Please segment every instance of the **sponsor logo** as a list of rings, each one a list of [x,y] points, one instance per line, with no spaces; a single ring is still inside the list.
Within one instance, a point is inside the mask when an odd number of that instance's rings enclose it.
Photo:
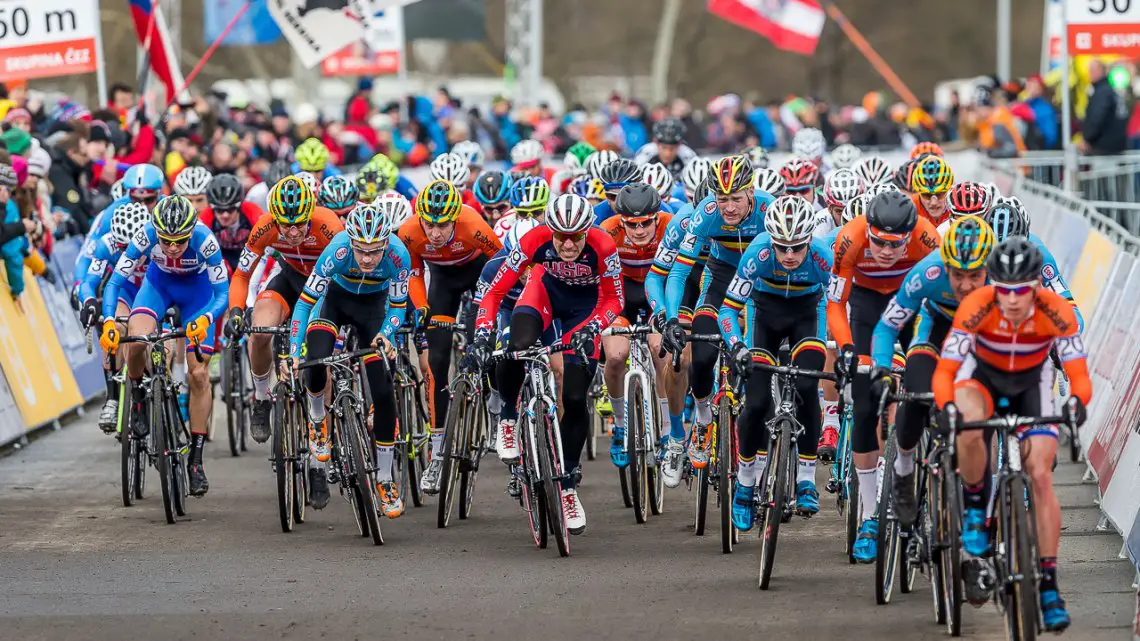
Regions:
[[[851,237],[847,235],[843,235],[841,241],[836,249],[835,258],[835,265],[839,265],[844,259],[846,254],[850,249],[853,243]]]
[[[679,220],[679,225],[681,229],[687,231],[691,218],[692,217],[686,217]]]
[[[1053,265],[1049,264],[1045,264],[1042,269],[1041,274],[1044,280],[1049,281],[1056,277],[1056,270]]]
[[[409,271],[406,269],[401,269],[397,274],[396,278],[399,280],[407,280],[409,276]]]
[[[935,249],[939,246],[940,238],[936,235],[932,236],[927,232],[924,231],[920,237],[920,242],[925,246],[931,249]]]
[[[938,279],[941,274],[941,267],[936,265],[932,265],[925,270],[924,275],[927,280],[932,281]]]
[[[757,259],[761,261],[766,261],[770,258],[771,254],[771,250],[766,247],[759,250]]]
[[[715,213],[718,209],[716,202],[713,200],[705,204],[704,211],[709,214]]]
[[[966,329],[972,332],[977,329],[982,321],[992,310],[996,304],[996,301],[992,300],[979,308],[978,311],[967,319],[964,324]]]
[[[1071,325],[1059,313],[1051,304],[1038,305],[1041,310],[1052,322],[1057,329],[1063,334],[1069,333],[1071,329]],[[1024,331],[1033,331],[1029,328]]]
[[[490,246],[494,244],[487,236],[476,230],[474,234],[474,239],[478,242]]]
[[[554,276],[564,280],[571,280],[591,276],[594,272],[589,266],[576,262],[567,262],[561,261],[551,263],[546,266],[546,270]]]
[[[349,251],[347,247],[338,247],[334,253],[335,260],[342,260],[347,256]]]

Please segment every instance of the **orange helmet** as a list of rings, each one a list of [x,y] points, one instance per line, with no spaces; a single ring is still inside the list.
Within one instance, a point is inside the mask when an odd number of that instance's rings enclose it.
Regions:
[[[910,153],[910,158],[913,159],[925,154],[932,154],[941,157],[945,155],[942,149],[937,143],[931,142],[920,142],[914,145]]]

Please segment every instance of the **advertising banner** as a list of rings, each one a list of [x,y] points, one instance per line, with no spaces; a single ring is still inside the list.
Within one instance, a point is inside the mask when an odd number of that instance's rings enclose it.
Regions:
[[[84,74],[96,71],[100,63],[100,53],[98,45],[99,13],[97,0],[7,0],[0,5],[0,81]]]
[[[69,293],[62,283],[69,282],[82,245],[82,240],[77,237],[55,242],[50,264],[57,274],[57,284],[53,285],[40,281],[41,289],[58,339],[84,400],[93,398],[106,391],[102,367],[103,357],[97,338],[93,342],[92,354],[87,352],[87,340],[76,315],[70,307]]]

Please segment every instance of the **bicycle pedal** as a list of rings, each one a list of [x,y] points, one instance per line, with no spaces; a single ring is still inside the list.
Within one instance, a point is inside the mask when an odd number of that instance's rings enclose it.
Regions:
[[[834,494],[838,492],[840,488],[840,485],[836,479],[829,479],[825,486],[825,490],[829,493]]]

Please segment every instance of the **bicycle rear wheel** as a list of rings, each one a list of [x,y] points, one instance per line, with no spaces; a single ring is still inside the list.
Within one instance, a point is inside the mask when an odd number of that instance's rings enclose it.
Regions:
[[[407,483],[402,489],[406,496],[410,496],[411,502],[414,507],[421,507],[423,503],[423,497],[420,490],[419,479],[421,471],[419,464],[417,438],[420,424],[417,420],[414,400],[412,396],[415,388],[401,387],[397,389],[399,401],[398,405],[401,448],[397,452],[397,457],[404,458],[402,483]]]
[[[455,383],[445,422],[445,430],[442,448],[442,472],[440,480],[437,519],[437,527],[444,528],[448,526],[456,497],[459,492],[460,459],[464,454],[464,437],[469,409],[466,404],[467,383],[460,381]]]
[[[231,456],[236,457],[241,455],[239,415],[240,407],[237,397],[238,392],[236,388],[239,364],[239,359],[234,358],[236,347],[224,349],[222,353],[223,363],[222,362],[220,387],[224,396],[226,415],[228,439]]]
[[[730,402],[726,395],[718,402],[717,421],[709,428],[716,430],[715,439],[717,444],[716,459],[716,472],[718,484],[718,500],[720,511],[722,552],[727,554],[733,552],[734,545],[739,541],[739,533],[732,522],[732,505],[736,475],[737,453],[734,419]]]
[[[628,471],[630,482],[630,492],[636,523],[643,524],[647,521],[648,487],[647,457],[648,445],[645,441],[647,432],[643,401],[643,392],[638,377],[630,377],[625,400],[626,404],[626,428],[628,460]]]
[[[309,502],[308,487],[308,473],[310,465],[307,450],[308,426],[307,412],[303,401],[294,395],[290,402],[292,421],[290,428],[293,435],[293,454],[295,458],[294,471],[294,489],[293,510],[295,523],[304,523],[306,507]]]
[[[119,401],[118,422],[118,431],[120,440],[121,458],[121,480],[122,502],[125,507],[131,507],[137,498],[141,498],[140,486],[140,446],[141,441],[136,435],[132,425],[133,413],[133,400],[125,400],[131,398],[131,394],[121,393]],[[124,382],[121,386],[124,390],[129,384]],[[141,464],[145,467],[145,460]]]
[[[941,572],[943,583],[942,591],[946,602],[946,624],[948,634],[953,637],[961,636],[962,614],[962,607],[964,599],[961,569],[962,561],[960,542],[961,536],[962,501],[960,484],[950,452],[944,451],[939,459],[941,504],[939,508],[942,530],[937,544],[942,549]]]
[[[595,460],[597,456],[597,441],[603,430],[604,420],[597,411],[596,407],[597,397],[592,394],[588,397],[589,408],[588,410],[590,419],[588,436],[586,440],[586,449],[587,460]]]
[[[295,478],[294,469],[296,464],[294,434],[288,397],[284,394],[279,394],[272,408],[273,450],[280,527],[284,533],[292,532],[295,524],[294,515],[294,503],[296,495],[294,487]],[[230,441],[232,449],[234,441]]]
[[[377,496],[372,474],[369,471],[372,466],[371,439],[350,401],[342,399],[341,406],[345,430],[350,439],[351,461],[355,481],[361,501],[360,507],[374,544],[378,546],[384,543],[379,521]]]
[[[925,514],[923,521],[925,526],[920,535],[926,538],[926,547],[929,555],[930,579],[936,622],[941,625],[946,623],[947,612],[946,585],[944,573],[943,558],[947,553],[942,544],[944,536],[943,501],[940,468],[928,469],[925,475],[926,497],[923,507]],[[938,461],[932,461],[936,466]]]
[[[177,490],[173,476],[173,468],[170,456],[173,445],[170,439],[171,431],[166,419],[165,412],[166,403],[165,392],[160,385],[156,384],[150,402],[151,429],[156,443],[155,453],[156,457],[156,464],[159,474],[162,493],[164,513],[168,524],[174,524],[176,520],[176,513],[174,505],[174,494]]]
[[[168,424],[171,429],[170,437],[172,445],[171,465],[175,491],[173,495],[175,509],[177,516],[185,516],[187,512],[188,482],[188,452],[189,442],[182,438],[188,434],[173,393],[167,395],[167,410]]]
[[[761,541],[759,579],[759,586],[763,591],[768,589],[775,560],[780,525],[782,521],[791,465],[791,424],[785,419],[780,419],[773,432],[775,436],[769,452],[769,465],[762,490],[760,535]]]
[[[1009,638],[1020,641],[1034,641],[1038,634],[1038,603],[1036,561],[1034,554],[1033,534],[1030,529],[1028,510],[1025,503],[1026,485],[1021,477],[1015,476],[1008,479],[1005,491],[1000,494],[1003,536],[1006,550],[1004,561],[1005,569],[1004,574],[1008,582],[1003,591],[1004,608]]]
[[[647,478],[649,506],[652,515],[660,515],[663,511],[663,504],[665,492],[664,479],[662,472],[660,455],[661,439],[661,419],[659,405],[657,401],[656,386],[651,382],[647,391],[649,397],[653,402],[652,419],[646,418],[648,430],[646,448]]]
[[[907,594],[912,592],[915,580],[922,562],[924,540],[921,533],[926,532],[926,499],[925,468],[920,464],[924,457],[923,452],[924,448],[921,444],[919,449],[915,453],[916,462],[914,475],[916,501],[919,509],[915,525],[908,531],[903,531],[900,525],[900,551],[897,571],[900,578],[900,593]]]
[[[536,445],[531,437],[532,424],[526,412],[520,414],[518,425],[519,435],[520,461],[513,471],[521,477],[518,481],[521,486],[520,502],[527,516],[533,540],[538,548],[543,549],[547,548],[549,531],[546,517],[547,511],[545,491],[541,483],[534,481],[537,477],[533,464]]]
[[[559,480],[563,475],[562,463],[558,456],[555,430],[559,429],[557,421],[552,419],[552,412],[548,410],[544,401],[540,400],[536,405],[535,417],[542,417],[536,425],[536,444],[543,490],[546,500],[546,508],[550,529],[553,533],[560,556],[565,557],[570,554],[569,534],[562,502]]]
[[[470,515],[472,510],[479,465],[486,446],[488,416],[483,403],[483,398],[479,397],[472,411],[468,416],[468,426],[465,430],[464,449],[465,454],[460,466],[459,491],[459,519],[466,520]]]
[[[878,526],[875,572],[875,594],[877,605],[889,604],[892,594],[898,565],[899,541],[899,525],[893,510],[891,499],[891,489],[894,477],[894,459],[898,455],[893,433],[889,437],[883,463],[883,479],[879,490],[876,515]]]

